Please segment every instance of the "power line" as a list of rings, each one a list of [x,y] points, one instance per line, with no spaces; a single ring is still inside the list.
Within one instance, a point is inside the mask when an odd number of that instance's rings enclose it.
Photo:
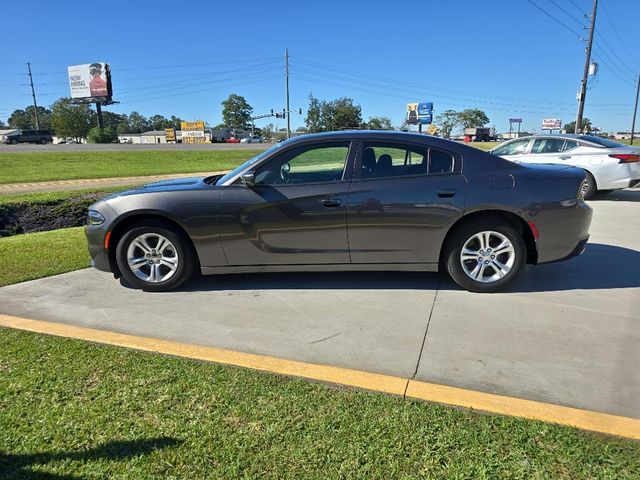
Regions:
[[[573,20],[579,24],[580,26],[584,28],[584,26],[581,20],[577,19],[569,12],[560,5],[554,0],[550,0],[553,5],[554,5],[560,10]]]
[[[526,0],[534,6],[544,14],[560,25],[568,31],[573,34],[577,36],[582,40],[582,35],[578,32],[574,30],[563,22],[548,12],[532,0]]]
[[[614,25],[609,16],[604,4],[605,2],[601,0],[601,8],[607,21],[611,27],[611,29],[618,40],[627,53],[634,61],[636,65],[640,63],[633,53],[629,49],[618,33]]]

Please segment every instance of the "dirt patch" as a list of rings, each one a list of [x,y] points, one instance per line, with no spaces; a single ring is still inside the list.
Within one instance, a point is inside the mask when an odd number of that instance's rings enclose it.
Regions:
[[[86,223],[87,210],[90,205],[106,195],[103,193],[88,193],[60,200],[41,202],[29,202],[0,205],[0,237],[4,237],[18,234],[45,231],[63,228],[82,226]]]

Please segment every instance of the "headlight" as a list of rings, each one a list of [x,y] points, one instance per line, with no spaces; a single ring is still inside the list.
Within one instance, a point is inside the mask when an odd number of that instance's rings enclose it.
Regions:
[[[101,225],[105,220],[104,216],[98,212],[94,210],[89,210],[88,213],[87,220],[87,224],[90,225]]]

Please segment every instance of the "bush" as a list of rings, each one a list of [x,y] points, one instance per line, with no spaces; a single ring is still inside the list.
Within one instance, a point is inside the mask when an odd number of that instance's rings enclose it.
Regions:
[[[98,128],[100,127],[92,127],[89,132],[87,139],[88,143],[112,143],[118,141],[118,137],[116,129],[112,127]]]

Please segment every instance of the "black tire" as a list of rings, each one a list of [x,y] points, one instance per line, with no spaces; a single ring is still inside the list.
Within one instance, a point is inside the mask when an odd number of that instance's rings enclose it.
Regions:
[[[39,142],[40,144],[45,145],[49,142],[47,140],[43,138],[44,139],[40,139]]]
[[[15,145],[19,142],[15,139],[11,139],[10,142],[13,145]]]
[[[145,221],[134,225],[121,236],[116,249],[116,260],[121,274],[130,284],[145,291],[152,292],[170,291],[176,289],[192,276],[197,263],[196,255],[190,242],[183,233],[170,225],[159,221]],[[128,258],[128,251],[132,242],[145,234],[150,236],[150,243],[153,247],[152,241],[154,235],[159,235],[168,240],[175,249],[169,248],[170,252],[174,251],[177,262],[177,266],[172,274],[167,280],[154,282],[141,278],[134,273],[129,265]],[[137,269],[142,275],[150,277],[151,269],[154,265],[149,266],[142,262],[143,266]],[[164,265],[158,264],[158,270],[163,269],[161,275],[167,274],[170,269]],[[162,258],[154,257],[150,259],[161,263]],[[145,255],[141,249],[140,254]]]
[[[586,178],[586,185],[584,189],[584,199],[590,199],[597,191],[597,185],[595,180],[593,176],[589,171],[585,171],[586,175],[585,180]]]
[[[496,218],[495,220],[484,219],[482,220],[470,221],[455,232],[448,242],[444,259],[447,271],[453,280],[460,286],[468,291],[486,293],[501,290],[513,281],[518,276],[526,262],[527,252],[523,237],[517,229],[507,222]],[[511,243],[514,257],[510,267],[509,271],[500,279],[498,270],[491,266],[493,256],[484,251],[487,256],[484,262],[491,262],[483,269],[479,269],[480,273],[486,272],[493,275],[482,276],[487,281],[485,282],[474,279],[464,270],[461,254],[464,244],[473,245],[472,238],[482,232],[491,232],[496,234],[490,234],[490,247],[495,248],[502,235]],[[482,263],[475,259],[464,261],[468,270],[476,266],[480,268]],[[509,253],[497,255],[497,261],[502,262],[507,260]],[[491,280],[492,277],[497,279]]]

